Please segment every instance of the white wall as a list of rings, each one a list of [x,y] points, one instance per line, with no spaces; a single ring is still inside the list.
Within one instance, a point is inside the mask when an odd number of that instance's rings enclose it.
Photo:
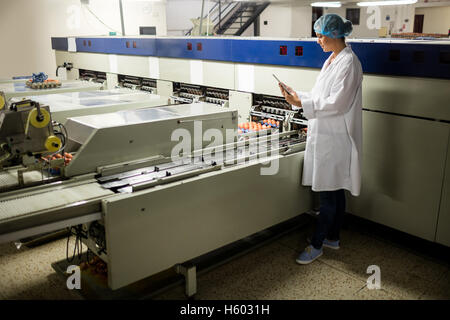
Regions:
[[[290,37],[292,21],[291,4],[271,4],[260,14],[260,35],[263,37]],[[267,25],[264,25],[264,21],[267,21]]]
[[[291,20],[292,21],[291,28],[290,37],[311,37],[312,21],[312,6],[297,5],[293,5],[291,9],[292,9],[292,13]]]
[[[116,31],[119,36],[121,31],[119,0],[90,0],[89,8],[104,24],[100,22],[77,0],[0,0],[0,38],[2,42],[2,47],[0,51],[0,79],[20,75],[27,75],[41,71],[46,73],[51,77],[55,76],[56,67],[54,53],[51,47],[51,36],[108,35],[110,31]],[[139,33],[139,26],[156,26],[158,35],[166,35],[165,2],[134,2],[124,1],[123,5],[125,29],[126,35],[135,35]]]
[[[369,15],[367,13],[365,7],[359,7],[355,5],[353,6],[343,6],[340,8],[324,8],[324,14],[334,13],[339,15],[344,18],[346,17],[346,8],[360,8],[360,25],[353,25],[353,33],[347,38],[372,38],[378,36],[378,31],[375,29],[371,30],[367,27],[366,22]]]
[[[378,38],[378,28],[372,28],[371,23],[376,15],[379,19],[379,27],[385,27],[393,33],[408,32],[412,32],[414,23],[414,12],[415,8],[414,5],[392,6],[379,6],[374,9],[370,7],[359,7],[355,5],[346,5],[339,8],[325,8],[324,14],[330,13],[334,13],[338,14],[344,18],[346,17],[346,8],[360,8],[360,25],[353,25],[353,31],[349,38]]]
[[[311,6],[297,3],[293,1],[289,3],[282,3],[282,0],[278,0],[270,4],[263,12],[260,17],[260,36],[265,37],[310,37],[311,33],[311,27],[312,11]],[[167,0],[166,12],[167,22],[167,29],[168,35],[177,36],[184,35],[193,25],[190,19],[200,17],[202,0]],[[255,34],[253,24],[241,35],[244,37],[251,37]],[[212,1],[205,1],[204,15],[216,4]],[[226,7],[226,2],[221,5]],[[268,24],[264,25],[265,20]]]
[[[254,23],[252,23],[242,34],[241,36],[244,37],[253,37],[254,35]]]
[[[260,37],[275,37],[290,38],[311,37],[312,7],[308,5],[293,3],[271,3],[262,13],[260,17]],[[253,36],[253,26],[250,26],[244,35]],[[264,25],[264,21],[267,21],[267,25]]]
[[[167,0],[166,6],[167,28],[167,34],[170,36],[185,36],[183,35],[194,26],[190,19],[195,19],[201,17],[202,0]],[[206,16],[215,3],[212,1],[205,1],[204,16]]]
[[[417,7],[414,14],[423,14],[424,18],[423,33],[431,33],[448,34],[448,30],[450,29],[450,6],[446,6],[442,7],[418,8]]]

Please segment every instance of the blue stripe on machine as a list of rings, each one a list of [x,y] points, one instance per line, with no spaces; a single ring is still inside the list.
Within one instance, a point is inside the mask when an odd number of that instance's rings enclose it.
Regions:
[[[233,61],[231,39],[212,39],[186,38],[184,39],[157,39],[157,56],[164,57],[197,59],[225,61]]]
[[[330,53],[324,53],[318,44],[313,41],[233,39],[207,38],[76,38],[77,51],[117,54],[167,57],[173,58],[196,59],[244,63],[320,68]],[[430,77],[450,79],[450,45],[445,44],[415,43],[408,43],[356,42],[349,41],[353,50],[360,60],[365,73],[370,73],[404,76]],[[52,48],[56,50],[67,50],[67,38],[52,38]]]

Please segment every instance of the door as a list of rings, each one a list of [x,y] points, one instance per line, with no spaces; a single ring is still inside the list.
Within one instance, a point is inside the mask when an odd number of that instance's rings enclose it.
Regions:
[[[321,7],[312,7],[312,23],[311,36],[313,37],[317,37],[317,36],[314,30],[314,24],[323,14],[323,8]]]
[[[415,15],[414,22],[414,27],[413,32],[416,33],[423,33],[423,28],[424,16],[423,14],[421,15]]]

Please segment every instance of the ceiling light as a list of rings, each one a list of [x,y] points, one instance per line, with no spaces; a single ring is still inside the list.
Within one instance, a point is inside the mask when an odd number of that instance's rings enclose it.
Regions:
[[[404,5],[417,3],[417,0],[389,0],[385,1],[376,1],[360,2],[356,4],[359,6],[376,6],[395,5]]]
[[[312,5],[310,6],[317,7],[341,7],[341,3],[339,2],[315,2],[310,4]]]

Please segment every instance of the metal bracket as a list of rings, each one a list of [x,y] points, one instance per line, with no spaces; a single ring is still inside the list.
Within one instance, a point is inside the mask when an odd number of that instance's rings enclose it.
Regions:
[[[178,102],[182,104],[185,103],[190,104],[188,103],[193,103],[193,99],[189,99],[176,96],[171,96],[168,98],[171,98],[174,102],[174,103]]]
[[[185,263],[183,264],[177,264],[175,267],[175,271],[179,274],[183,275],[185,278],[185,293],[187,297],[191,297],[196,294],[197,290],[196,273],[196,266],[190,263]]]

